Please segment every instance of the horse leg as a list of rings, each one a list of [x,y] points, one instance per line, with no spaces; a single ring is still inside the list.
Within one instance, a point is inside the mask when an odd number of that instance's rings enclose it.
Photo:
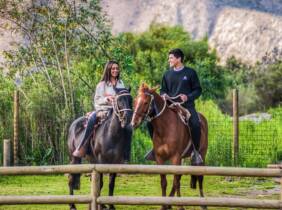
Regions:
[[[172,197],[176,194],[174,193],[177,192],[177,196],[180,197],[181,197],[180,186],[181,175],[174,175],[173,184],[170,194],[171,198]],[[181,165],[181,160],[180,156],[177,156],[171,160],[172,164],[175,165]],[[180,205],[179,210],[183,210],[185,209],[181,206]],[[170,208],[172,207],[170,206],[169,206]]]
[[[74,189],[79,189],[80,187],[80,174],[69,174],[68,181],[69,189],[69,193],[70,195],[74,195]],[[75,157],[72,156],[71,159],[71,164],[80,164],[81,162],[81,158]],[[72,204],[69,204],[70,208],[70,210],[76,210],[76,207],[74,203],[70,203]]]
[[[109,196],[113,196],[114,192],[115,183],[115,179],[117,174],[115,173],[111,173],[109,176]],[[115,209],[114,205],[109,205],[109,210],[115,210]]]
[[[100,193],[102,191],[103,185],[103,175],[101,172],[100,177]],[[107,210],[107,206],[103,204],[102,204],[100,205],[99,205],[98,209],[101,210]]]
[[[160,176],[161,180],[162,196],[165,197],[166,197],[166,193],[167,183],[166,175],[165,174],[161,174]],[[164,163],[164,161],[160,158],[157,156],[156,155],[156,159],[157,165],[163,165]],[[161,208],[161,210],[167,210],[167,206],[165,205],[164,204]]]
[[[166,193],[167,183],[166,175],[162,174],[159,176],[161,177],[161,181],[162,195],[164,197],[166,197]],[[167,210],[168,208],[168,206],[164,205],[161,207],[161,210]]]
[[[204,197],[203,188],[203,182],[204,176],[198,176],[199,186],[200,193],[200,197]],[[207,210],[207,206],[201,206],[202,210]]]
[[[181,197],[181,189],[180,191],[181,187],[181,184],[180,183],[182,175],[176,175],[176,181],[177,179],[176,184],[176,188],[178,198],[179,197]],[[179,206],[179,210],[184,210],[186,209],[182,206]]]

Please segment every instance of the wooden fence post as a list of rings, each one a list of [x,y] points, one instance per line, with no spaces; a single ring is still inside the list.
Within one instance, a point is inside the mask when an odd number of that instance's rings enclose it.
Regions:
[[[4,139],[3,150],[3,165],[4,167],[11,166],[11,143],[10,139]]]
[[[18,136],[19,122],[19,92],[20,91],[16,90],[14,92],[14,131],[13,146],[14,164],[15,166],[18,165]]]
[[[94,169],[92,173],[91,179],[92,177],[91,183],[92,181],[91,191],[92,197],[91,210],[100,210],[99,205],[97,203],[97,199],[100,195],[100,177],[101,177],[100,173],[99,173]]]
[[[233,89],[233,149],[234,166],[238,166],[239,162],[239,117],[238,100],[238,91],[237,89]]]

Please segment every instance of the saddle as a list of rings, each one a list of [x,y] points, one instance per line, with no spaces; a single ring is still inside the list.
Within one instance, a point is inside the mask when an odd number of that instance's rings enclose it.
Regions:
[[[94,126],[95,129],[100,125],[106,120],[108,116],[110,111],[100,110],[102,111],[97,111],[96,116],[97,119],[95,120],[97,120],[95,125]],[[93,112],[88,112],[87,114],[86,112],[85,118],[86,118],[84,122],[84,128],[86,128],[88,123],[88,121],[90,117]]]
[[[110,113],[110,110],[106,111],[107,110],[100,110],[102,111],[97,111],[96,116],[96,122],[93,128],[93,132],[92,133],[89,137],[87,143],[83,146],[86,154],[90,154],[91,152],[90,142],[89,139],[95,138],[96,130],[105,122],[108,117]],[[84,128],[85,129],[86,129],[88,122],[88,121],[90,117],[93,112],[89,112],[85,115]]]
[[[183,107],[182,107],[180,103],[171,103],[169,106],[169,108],[176,112],[180,118],[183,123],[187,126],[189,126],[189,120],[191,116],[191,114],[188,110]]]

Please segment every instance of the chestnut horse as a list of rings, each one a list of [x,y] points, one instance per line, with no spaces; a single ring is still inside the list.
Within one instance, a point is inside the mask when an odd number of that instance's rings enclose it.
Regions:
[[[139,126],[146,118],[150,118],[153,128],[153,147],[156,163],[161,165],[168,161],[169,161],[174,165],[181,165],[182,159],[185,155],[190,157],[192,150],[191,139],[191,135],[187,127],[180,118],[176,112],[176,111],[168,107],[167,102],[156,92],[156,88],[150,89],[146,84],[142,84],[135,100],[134,111],[131,124],[135,128]],[[200,113],[199,114],[201,125],[201,132],[200,147],[199,151],[204,161],[207,152],[208,140],[208,126],[206,118]],[[195,189],[198,180],[200,192],[200,196],[204,198],[203,189],[203,176],[197,176],[191,175],[191,188]],[[174,196],[175,192],[177,192],[177,196],[181,197],[180,190],[180,183],[181,175],[174,175],[173,185],[169,196]],[[161,179],[162,196],[166,196],[166,190],[167,184],[166,175],[162,174]],[[168,209],[172,208],[169,206],[162,206],[162,210]],[[202,209],[207,209],[203,205]],[[186,149],[190,146],[190,149]],[[182,206],[180,209],[184,209]]]

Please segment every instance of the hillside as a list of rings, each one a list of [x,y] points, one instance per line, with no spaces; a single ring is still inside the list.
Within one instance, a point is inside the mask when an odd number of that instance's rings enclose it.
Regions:
[[[254,63],[259,60],[267,53],[277,50],[282,52],[282,0],[239,0],[235,1],[227,0],[176,0],[172,1],[166,0],[103,0],[101,4],[111,20],[113,33],[118,33],[127,31],[134,32],[141,32],[146,30],[152,22],[163,23],[170,25],[182,25],[185,29],[191,33],[192,37],[198,39],[207,35],[209,38],[210,46],[216,49],[220,58],[223,62],[229,57],[233,55],[245,62]]]

